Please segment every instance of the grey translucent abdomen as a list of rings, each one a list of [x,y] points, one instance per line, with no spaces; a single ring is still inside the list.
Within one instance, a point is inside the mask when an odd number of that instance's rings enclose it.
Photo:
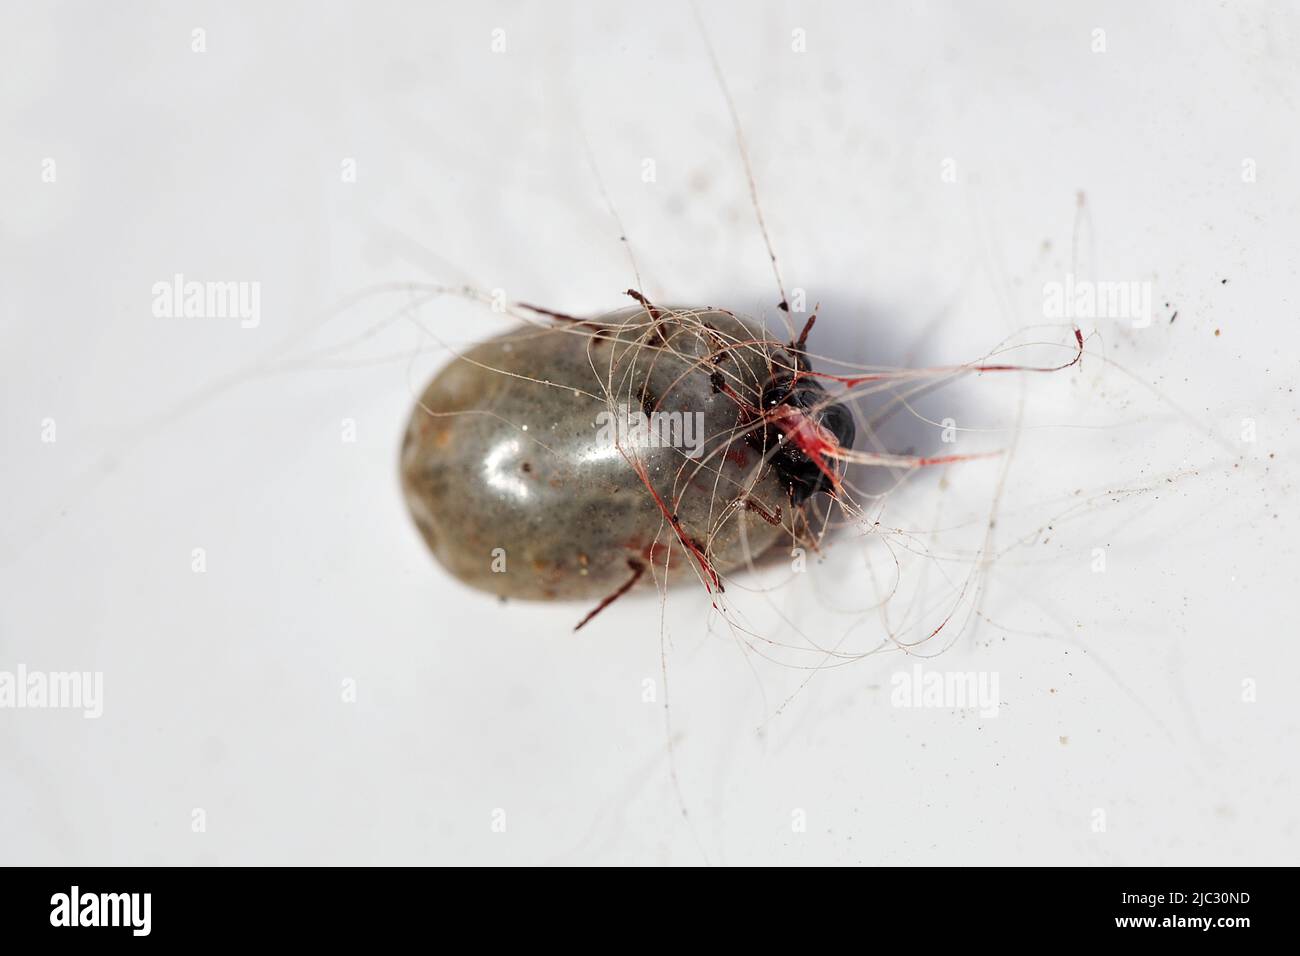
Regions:
[[[789,497],[757,447],[734,399],[717,390],[720,374],[735,393],[758,395],[769,369],[759,329],[725,312],[660,312],[655,319],[642,309],[628,309],[588,323],[546,327],[525,326],[478,345],[443,369],[428,385],[412,414],[401,451],[402,483],[412,516],[435,557],[463,582],[498,595],[527,599],[590,599],[603,597],[625,584],[638,566],[647,569],[642,581],[732,571],[789,535]]]

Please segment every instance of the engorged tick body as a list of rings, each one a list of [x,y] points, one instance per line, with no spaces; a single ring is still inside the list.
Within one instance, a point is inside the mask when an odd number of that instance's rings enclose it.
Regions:
[[[615,597],[640,579],[670,582],[689,575],[720,591],[724,574],[747,564],[780,541],[790,542],[807,532],[799,511],[810,494],[835,488],[841,465],[813,449],[852,446],[853,418],[809,376],[801,348],[772,339],[757,324],[726,311],[646,307],[612,313],[592,321],[526,325],[473,347],[452,361],[429,383],[413,412],[401,449],[401,475],[407,502],[420,532],[440,563],[466,584],[505,597],[528,599],[595,599]],[[692,444],[630,441],[600,425],[629,412],[648,421],[663,419],[695,426],[671,433],[695,438]]]

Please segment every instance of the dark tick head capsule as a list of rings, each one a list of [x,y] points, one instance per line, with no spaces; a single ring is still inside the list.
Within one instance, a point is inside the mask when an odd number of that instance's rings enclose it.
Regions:
[[[856,428],[852,414],[847,406],[834,401],[819,382],[806,375],[807,363],[801,357],[801,372],[779,372],[765,384],[762,394],[762,406],[769,423],[763,436],[765,443],[777,449],[771,461],[796,504],[819,492],[831,489],[839,473],[839,464],[827,458],[837,449],[851,449],[856,436]]]

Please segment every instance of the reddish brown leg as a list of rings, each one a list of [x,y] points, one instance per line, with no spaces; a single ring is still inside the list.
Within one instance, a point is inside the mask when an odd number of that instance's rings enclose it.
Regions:
[[[646,565],[638,560],[629,558],[627,562],[633,573],[631,578],[610,595],[605,598],[576,625],[574,631],[578,631],[602,611],[627,592],[639,581],[646,569]]]
[[[629,289],[625,291],[625,295],[631,297],[646,309],[653,321],[658,321],[660,317],[660,310],[649,301],[649,300],[637,290]]]
[[[781,512],[779,506],[776,510],[775,514],[767,510],[764,506],[751,496],[747,496],[739,501],[741,506],[748,510],[757,514],[765,521],[770,524],[777,527],[781,527]]]

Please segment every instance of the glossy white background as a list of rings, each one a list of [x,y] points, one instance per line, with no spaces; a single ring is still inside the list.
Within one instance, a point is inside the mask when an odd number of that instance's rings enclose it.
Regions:
[[[701,4],[749,146],[786,284],[823,303],[816,350],[878,365],[948,364],[981,357],[1008,335],[1060,344],[1069,328],[1041,329],[1043,286],[1069,272],[1152,283],[1153,325],[1082,319],[1089,355],[1067,374],[973,378],[926,408],[985,431],[963,433],[960,450],[1013,449],[976,618],[937,665],[1000,675],[999,716],[890,707],[890,674],[911,664],[896,652],[815,674],[746,653],[694,590],[625,599],[575,637],[585,606],[504,605],[461,588],[432,563],[407,518],[396,483],[396,450],[413,395],[442,360],[433,338],[468,344],[501,324],[489,311],[443,301],[358,340],[401,305],[401,297],[366,296],[341,314],[330,309],[380,282],[444,280],[580,313],[618,307],[632,278],[587,147],[655,299],[774,314],[775,292],[722,98],[689,7],[677,4],[3,4],[0,38],[0,298],[4,515],[0,535],[0,669],[102,670],[105,715],[0,709],[0,861],[12,863],[1296,863],[1297,857],[1296,396],[1300,15],[1273,3],[869,4]],[[882,522],[918,531],[926,549],[889,613],[944,600],[974,564],[1003,458],[924,474],[886,501]],[[769,637],[790,641],[775,612],[806,632],[874,647],[884,628],[852,534],[807,575],[758,601],[738,582],[728,595]],[[261,324],[153,316],[151,286],[174,275],[261,283]],[[664,634],[680,800],[669,776],[660,660]],[[929,447],[935,429],[894,420],[890,447]],[[254,368],[290,336],[283,365],[204,391]],[[340,441],[341,420],[356,420],[357,442]],[[57,422],[57,442],[41,443],[43,419]]]

